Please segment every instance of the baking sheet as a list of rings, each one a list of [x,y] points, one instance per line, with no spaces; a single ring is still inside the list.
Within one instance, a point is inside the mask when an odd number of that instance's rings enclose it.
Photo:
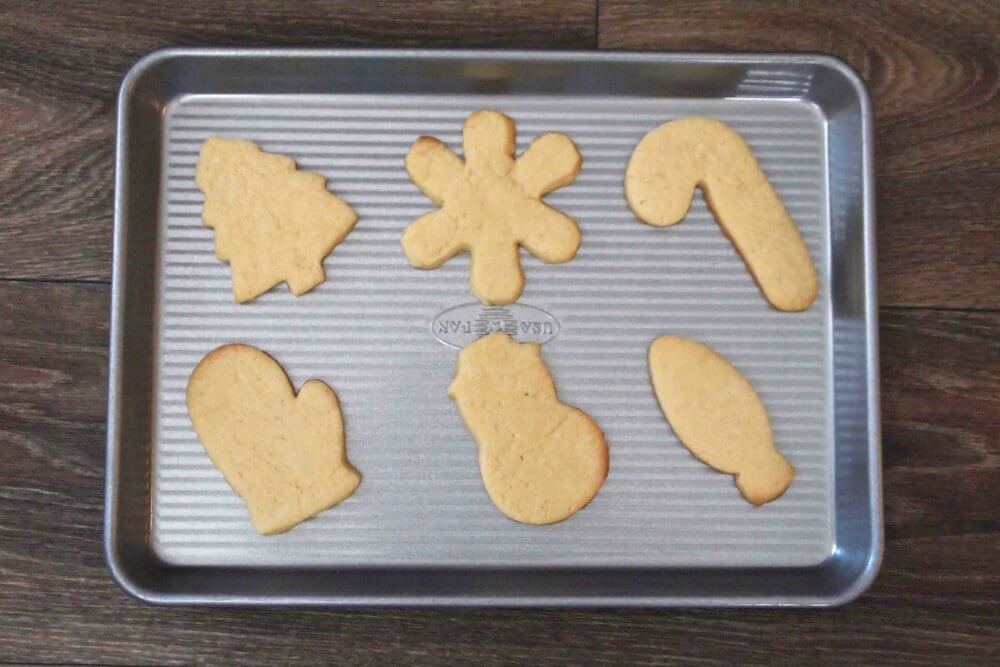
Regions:
[[[836,88],[823,87],[832,63],[810,57],[535,54],[177,51],[158,62],[173,87],[169,96],[154,86],[159,144],[142,159],[155,179],[128,190],[142,146],[123,152],[140,124],[123,109],[119,137],[119,206],[109,431],[108,548],[113,571],[123,581],[122,551],[175,573],[217,573],[218,591],[176,590],[155,578],[139,596],[157,601],[338,603],[365,599],[342,591],[263,590],[265,577],[277,567],[292,577],[375,568],[397,573],[521,571],[580,574],[574,593],[548,594],[531,584],[503,589],[517,603],[830,603],[846,599],[874,573],[881,547],[877,469],[877,410],[873,417],[873,298],[867,158],[850,141],[864,142],[864,114],[845,125]],[[558,333],[542,347],[562,400],[587,411],[604,428],[610,448],[609,477],[591,505],[561,524],[543,527],[513,523],[495,510],[481,483],[474,444],[446,393],[458,351],[434,336],[435,319],[447,312],[471,319],[480,311],[468,289],[468,258],[463,254],[433,272],[412,269],[398,245],[405,224],[435,207],[407,178],[402,159],[417,135],[436,135],[460,153],[460,125],[471,111],[500,109],[516,120],[518,151],[544,132],[566,132],[578,145],[585,161],[578,179],[545,199],[578,221],[584,240],[573,262],[547,266],[522,251],[527,282],[523,297],[500,319],[550,322]],[[263,538],[252,531],[244,505],[207,458],[190,425],[183,397],[188,376],[202,356],[219,345],[239,341],[260,347],[282,363],[296,386],[317,377],[337,390],[344,410],[349,457],[365,478],[352,498],[281,536]],[[665,121],[689,115],[709,115],[729,123],[746,138],[802,232],[820,274],[820,295],[806,313],[782,313],[770,308],[698,193],[684,223],[662,230],[639,223],[626,205],[621,182],[629,155],[644,133]],[[247,305],[232,301],[228,266],[214,258],[213,232],[200,224],[202,196],[192,180],[200,142],[212,135],[248,138],[328,178],[328,187],[358,211],[358,226],[325,262],[327,282],[297,299],[282,285]],[[715,347],[750,379],[770,412],[777,445],[798,471],[784,497],[759,509],[746,504],[728,477],[696,461],[671,433],[649,386],[645,348],[662,333],[691,337]],[[615,598],[585,574],[590,568],[696,580],[716,574],[702,594],[636,589],[614,580]],[[148,328],[148,396],[117,395],[128,354],[115,354],[128,326]],[[122,426],[129,408],[148,411],[148,448],[123,473]],[[479,583],[466,592],[424,591],[421,600],[465,604],[503,601]],[[145,487],[144,532],[122,529],[122,496],[140,495]],[[274,78],[308,61],[330,67],[332,84]],[[127,251],[142,247],[153,261],[126,282]],[[862,573],[825,585],[822,577],[860,557]],[[155,236],[126,239],[142,205]],[[599,66],[633,68],[632,84],[609,83]],[[126,312],[128,287],[149,300],[142,317]],[[531,72],[559,84],[555,95],[536,89]],[[386,77],[350,75],[361,59]],[[415,601],[418,587],[373,601]],[[777,596],[752,583],[771,571]],[[463,84],[438,83],[442,62]],[[224,588],[220,574],[241,571],[240,585]],[[244,74],[223,79],[210,68],[235,66]],[[819,592],[809,592],[791,579],[811,576]],[[518,62],[536,59],[535,71]]]

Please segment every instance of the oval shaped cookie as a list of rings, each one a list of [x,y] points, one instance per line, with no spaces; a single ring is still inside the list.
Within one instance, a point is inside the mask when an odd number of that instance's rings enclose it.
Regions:
[[[720,471],[734,475],[736,485],[746,499],[757,506],[780,497],[791,483],[796,471],[775,448],[768,414],[762,402],[747,379],[722,356],[701,343],[675,336],[661,336],[651,344],[648,355],[650,375],[656,397],[671,427],[684,446],[701,461]]]
[[[192,424],[209,457],[236,492],[246,502],[254,528],[263,535],[281,533],[313,515],[337,504],[352,494],[360,482],[360,475],[347,461],[343,421],[337,395],[319,379],[306,382],[297,395],[282,367],[266,353],[249,345],[229,344],[215,349],[203,358],[192,374],[187,387],[187,404]]]
[[[744,139],[726,124],[710,118],[689,117],[663,124],[649,132],[637,145],[628,163],[625,179],[625,194],[630,207],[639,219],[653,226],[668,226],[680,222],[689,209],[695,187],[702,187],[708,205],[724,232],[734,245],[766,298],[774,307],[784,311],[802,311],[812,304],[818,293],[818,279],[812,259],[799,231]]]

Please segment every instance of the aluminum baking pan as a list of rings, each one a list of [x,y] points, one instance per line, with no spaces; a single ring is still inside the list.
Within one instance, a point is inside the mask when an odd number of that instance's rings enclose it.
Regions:
[[[864,86],[853,71],[830,56],[549,52],[173,49],[141,59],[121,84],[118,124],[105,546],[112,573],[128,592],[150,602],[183,604],[628,605],[838,605],[860,594],[876,575],[882,550],[871,107]],[[470,110],[498,108],[516,120],[519,151],[541,132],[564,131],[578,143],[585,163],[577,180],[546,199],[579,222],[584,240],[575,260],[548,266],[523,253],[528,286],[516,307],[484,313],[468,290],[465,255],[432,272],[412,269],[398,244],[404,225],[434,207],[406,177],[402,158],[417,135],[435,135],[460,150],[460,126]],[[243,505],[210,462],[190,427],[183,389],[196,361],[217,345],[237,340],[274,354],[297,386],[314,377],[333,385],[343,402],[350,458],[365,477],[356,495],[282,536],[263,538],[252,531]],[[493,318],[535,331],[562,398],[590,413],[605,430],[611,451],[609,478],[592,504],[565,522],[550,527],[522,526],[501,516],[484,493],[472,441],[447,395],[463,327]],[[622,184],[627,157],[644,132],[670,119],[693,114],[719,117],[744,134],[803,233],[823,283],[816,303],[803,314],[781,313],[768,306],[698,194],[685,223],[663,230],[638,223],[626,205]],[[247,137],[328,177],[330,187],[359,213],[359,224],[326,261],[327,282],[298,299],[281,286],[248,305],[232,302],[228,267],[213,256],[213,232],[200,224],[201,195],[192,179],[200,141],[211,135]],[[695,337],[724,353],[755,385],[770,412],[778,445],[799,471],[786,496],[759,509],[743,501],[730,479],[695,461],[669,430],[648,383],[645,350],[652,338],[667,333]]]

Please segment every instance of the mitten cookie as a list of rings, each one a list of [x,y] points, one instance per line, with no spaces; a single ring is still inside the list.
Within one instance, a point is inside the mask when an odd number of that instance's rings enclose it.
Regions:
[[[811,257],[799,231],[743,138],[726,124],[709,118],[690,117],[666,123],[649,132],[637,145],[628,163],[625,179],[626,198],[632,210],[642,221],[655,226],[667,226],[681,221],[689,208],[695,186],[703,189],[706,201],[724,232],[731,240],[768,301],[780,311],[801,311],[809,307],[817,295],[818,279]]]
[[[248,302],[284,281],[294,295],[301,295],[325,280],[322,261],[353,227],[357,218],[350,207],[326,189],[324,177],[320,174],[297,170],[293,158],[265,152],[248,140],[213,138],[203,143],[196,167],[196,185],[206,194],[202,217],[205,226],[215,229],[216,256],[230,263],[234,296],[237,302]]]
[[[720,471],[734,475],[737,487],[749,502],[759,506],[784,494],[796,471],[775,448],[769,417],[763,404],[751,385],[726,359],[706,346],[691,340],[672,336],[661,336],[650,345],[648,357],[650,374],[656,397],[677,437],[699,460]]]
[[[208,455],[236,492],[246,502],[254,528],[265,535],[283,532],[313,515],[337,504],[352,494],[360,482],[360,475],[346,459],[344,427],[337,395],[319,379],[306,382],[297,395],[282,367],[264,352],[247,345],[229,344],[218,348],[206,355],[194,370],[187,387],[187,404],[192,424]]]
[[[541,202],[542,195],[573,182],[583,162],[573,142],[564,134],[546,134],[536,138],[520,157],[515,159],[515,125],[510,118],[496,111],[477,111],[468,118],[463,128],[464,162],[443,143],[432,137],[418,137],[404,161],[413,182],[441,208],[417,219],[405,229],[402,241],[404,251],[414,268],[435,269],[462,250],[471,251],[471,291],[488,304],[507,304],[516,301],[523,291],[524,279],[518,248],[523,246],[546,263],[564,263],[574,258],[580,242],[580,230],[571,218]]]
[[[608,449],[602,430],[587,414],[558,400],[553,380],[541,359],[539,344],[518,343],[505,333],[493,333],[466,347],[459,355],[455,378],[448,391],[478,446],[480,471],[488,494],[499,510],[509,518],[528,524],[548,524],[566,519],[589,503],[604,482],[608,468]]]

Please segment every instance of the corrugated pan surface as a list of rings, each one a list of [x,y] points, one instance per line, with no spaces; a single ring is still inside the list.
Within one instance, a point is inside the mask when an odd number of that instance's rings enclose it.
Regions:
[[[358,95],[194,95],[177,98],[164,110],[153,427],[151,544],[159,558],[173,565],[386,566],[813,566],[830,557],[834,547],[834,464],[829,212],[825,118],[814,105],[795,99],[620,99],[601,97]],[[404,226],[434,205],[408,180],[402,158],[417,135],[435,135],[460,152],[460,127],[468,112],[496,108],[515,118],[519,152],[539,133],[563,131],[579,145],[585,164],[576,181],[546,199],[576,219],[584,233],[579,255],[569,264],[547,266],[522,251],[528,284],[519,302],[542,309],[560,322],[560,332],[542,351],[562,398],[591,414],[604,429],[610,448],[610,476],[591,505],[562,524],[542,528],[515,524],[495,510],[481,484],[474,444],[446,393],[458,352],[435,339],[429,325],[440,311],[475,300],[469,292],[467,255],[430,272],[411,269],[398,244]],[[266,538],[253,533],[244,506],[210,462],[192,430],[183,398],[187,380],[199,358],[220,344],[243,341],[268,351],[286,368],[297,387],[312,377],[328,382],[339,393],[346,421],[349,458],[365,477],[355,496],[282,536]],[[805,237],[821,278],[821,296],[807,312],[789,315],[770,308],[698,194],[685,222],[662,230],[638,223],[624,201],[622,179],[629,154],[644,133],[666,120],[693,114],[714,116],[744,134]],[[229,268],[214,257],[213,233],[199,221],[203,199],[192,178],[200,143],[210,135],[248,138],[297,160],[300,168],[320,172],[360,216],[356,228],[325,262],[327,282],[298,299],[281,286],[246,306],[231,298]],[[729,478],[695,461],[673,436],[651,392],[645,356],[648,343],[665,332],[693,337],[724,353],[753,383],[770,412],[777,444],[799,472],[786,496],[759,509],[745,503]]]

